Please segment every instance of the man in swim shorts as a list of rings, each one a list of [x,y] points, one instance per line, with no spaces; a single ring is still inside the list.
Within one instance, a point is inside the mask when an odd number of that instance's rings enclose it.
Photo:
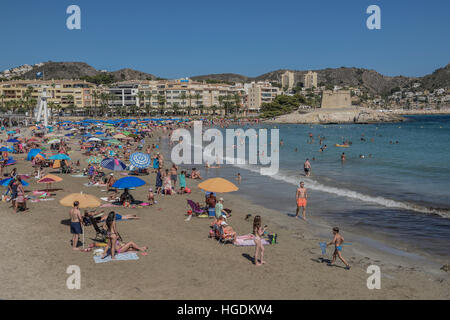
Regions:
[[[310,161],[309,163],[309,159],[306,159],[305,163],[304,164],[304,168],[305,176],[308,176],[306,177],[310,176],[311,166]]]
[[[304,186],[304,182],[302,181],[301,180],[300,185],[296,192],[296,201],[297,205],[296,214],[296,218],[298,218],[300,208],[302,207],[303,209],[302,215],[302,219],[306,221],[306,215],[307,195],[307,190]]]
[[[72,237],[72,249],[74,250],[78,250],[77,246],[79,237],[79,235],[83,233],[81,223],[82,223],[82,219],[81,214],[79,208],[79,203],[80,202],[76,201],[73,203],[73,207],[70,211],[70,231],[73,236]]]

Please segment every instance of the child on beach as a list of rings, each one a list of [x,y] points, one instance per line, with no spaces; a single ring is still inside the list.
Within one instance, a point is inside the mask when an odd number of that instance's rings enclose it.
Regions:
[[[346,270],[350,270],[350,267],[346,260],[342,257],[341,253],[342,249],[342,245],[344,242],[344,238],[340,235],[338,226],[332,229],[334,236],[333,240],[329,243],[328,242],[327,246],[335,244],[335,249],[331,263],[328,265],[333,265],[335,261],[337,256],[338,256],[341,261],[346,265]]]
[[[155,204],[154,194],[152,188],[149,188],[148,192],[148,196],[147,199],[149,204],[151,205]]]
[[[261,238],[263,235],[267,227],[262,228],[261,225],[261,218],[258,214],[254,219],[253,226],[253,230],[254,240],[256,245],[255,252],[254,262],[256,266],[261,266],[259,265],[265,264],[264,257],[264,247],[261,242]],[[258,255],[260,258],[260,260],[258,260]]]

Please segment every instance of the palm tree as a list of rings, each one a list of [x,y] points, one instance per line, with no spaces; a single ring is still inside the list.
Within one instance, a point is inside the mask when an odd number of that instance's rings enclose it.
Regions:
[[[194,97],[196,100],[196,106],[199,107],[199,102],[202,96],[197,92]]]
[[[92,94],[92,96],[94,99],[94,114],[97,109],[97,101],[99,97],[99,95],[97,91],[95,89]],[[89,110],[89,116],[91,116],[91,112],[90,111],[92,110]]]
[[[225,96],[220,96],[218,97],[219,103],[219,108],[221,109],[223,108],[223,104],[225,99]]]
[[[214,105],[212,106],[211,107],[212,112],[213,110],[213,115],[216,115],[216,110],[219,108],[215,105]]]
[[[4,100],[6,97],[3,93],[0,97],[2,106],[3,109],[4,107]]]
[[[139,104],[139,112],[141,109],[142,103],[143,101],[145,105],[145,100],[144,100],[146,95],[145,94],[143,91],[139,91],[137,95],[139,102],[138,100]]]
[[[241,106],[241,98],[240,94],[237,93],[233,95],[233,97],[235,104],[235,113],[236,111],[235,117],[237,117],[237,112],[238,114],[240,110],[239,110]]]
[[[101,103],[100,108],[100,113],[103,114],[106,107],[107,107],[108,103],[109,95],[106,93],[101,93],[100,96]],[[98,112],[97,115],[99,116]]]
[[[147,92],[145,96],[146,96],[146,97],[149,101],[147,105],[146,106],[147,116],[150,116],[151,103],[151,99],[153,95],[151,92]]]
[[[160,109],[161,116],[162,115],[164,115],[164,107],[166,102],[166,98],[164,96],[160,95],[158,95],[157,98]]]
[[[174,115],[178,114],[179,110],[179,103],[177,102],[176,101],[173,105],[173,107]]]
[[[53,119],[53,111],[56,105],[54,102],[50,101],[49,103],[48,101],[48,107],[50,107],[51,115],[51,119]]]
[[[187,98],[187,96],[185,92],[182,92],[179,96],[178,98],[182,100],[182,105],[183,111],[186,106],[185,105],[185,101]]]

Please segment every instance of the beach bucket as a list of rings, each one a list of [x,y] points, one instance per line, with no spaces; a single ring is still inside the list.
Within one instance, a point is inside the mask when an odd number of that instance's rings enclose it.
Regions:
[[[321,249],[322,253],[322,255],[325,255],[326,253],[327,244],[324,242],[319,242],[319,245]]]

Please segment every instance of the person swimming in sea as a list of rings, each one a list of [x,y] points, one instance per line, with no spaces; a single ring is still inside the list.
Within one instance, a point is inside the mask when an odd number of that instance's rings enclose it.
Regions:
[[[350,266],[347,261],[343,258],[341,253],[342,251],[342,245],[344,242],[344,238],[340,235],[338,227],[334,227],[332,230],[334,236],[333,240],[329,243],[328,242],[327,246],[335,244],[335,252],[334,250],[332,261],[327,265],[332,266],[335,262],[337,256],[346,266],[346,270],[350,270]]]

